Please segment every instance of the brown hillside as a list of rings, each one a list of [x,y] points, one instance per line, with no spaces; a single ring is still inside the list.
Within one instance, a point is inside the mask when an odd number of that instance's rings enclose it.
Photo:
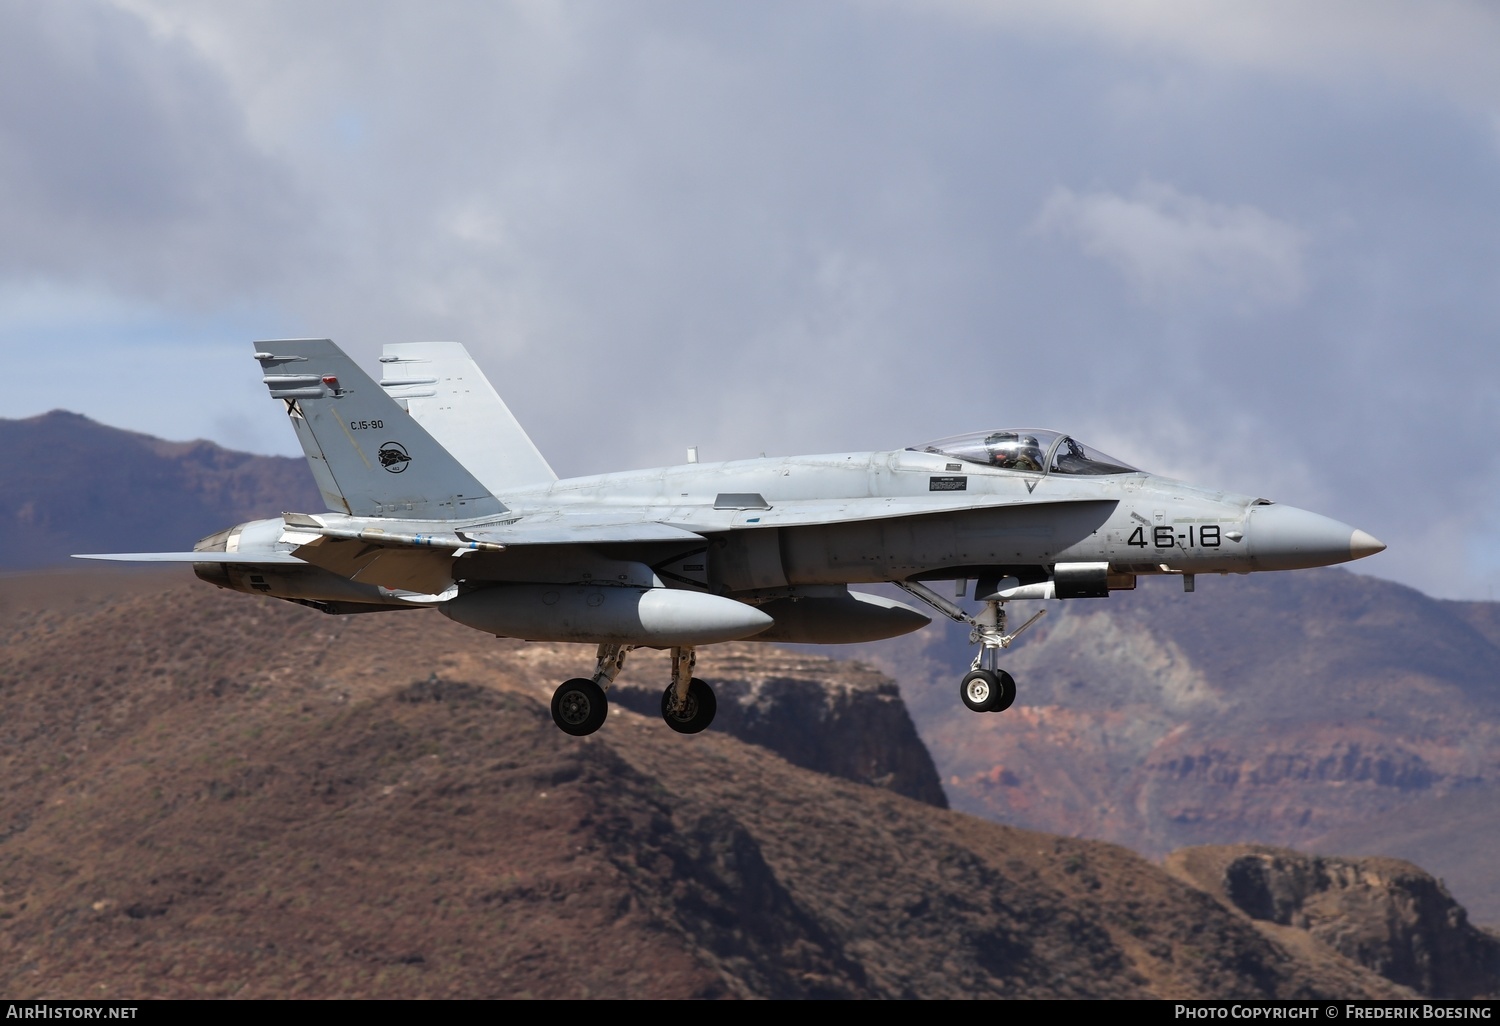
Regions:
[[[1109,599],[1051,603],[1052,609],[1002,660],[1019,684],[1015,707],[1000,715],[964,716],[958,708],[957,683],[973,652],[964,631],[940,626],[872,648],[865,656],[895,672],[955,808],[1033,829],[1106,838],[1158,857],[1181,846],[1250,842],[1411,858],[1442,876],[1482,922],[1500,922],[1500,873],[1492,853],[1500,824],[1500,679],[1496,605],[1440,602],[1394,583],[1335,570],[1199,578],[1196,593],[1184,594],[1177,582],[1154,580]],[[1465,829],[1454,831],[1452,815],[1428,815],[1441,807],[1464,815]],[[1012,617],[1028,617],[1037,604],[1018,603]]]
[[[497,642],[423,611],[334,618],[301,608],[174,582],[154,594],[143,578],[62,581],[29,575],[4,579],[0,655],[0,989],[16,997],[271,996],[1158,996],[1391,996],[1408,993],[1343,959],[1313,965],[1207,895],[1120,848],[998,826],[876,788],[810,771],[718,730],[683,739],[656,720],[617,707],[600,733],[580,741],[555,730],[544,706],[561,662],[575,668],[589,653]],[[823,663],[833,694],[842,687],[837,663]],[[647,680],[649,659],[627,668]],[[699,667],[715,676],[714,649]]]

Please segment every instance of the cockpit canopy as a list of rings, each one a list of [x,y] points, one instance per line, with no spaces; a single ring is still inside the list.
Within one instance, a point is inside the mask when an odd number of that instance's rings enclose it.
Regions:
[[[1053,473],[1075,475],[1107,475],[1139,472],[1137,468],[1080,443],[1071,437],[1050,429],[1006,429],[953,436],[910,448],[914,451],[933,453],[985,466],[1034,473]]]

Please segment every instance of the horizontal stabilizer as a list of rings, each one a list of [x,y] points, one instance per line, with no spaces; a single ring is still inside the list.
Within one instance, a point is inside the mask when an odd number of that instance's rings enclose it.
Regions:
[[[387,546],[352,540],[325,537],[301,546],[296,551],[305,561],[358,583],[376,585],[386,589],[407,591],[428,595],[438,595],[454,585],[452,552],[399,545]]]
[[[259,564],[282,564],[305,565],[304,561],[289,553],[247,551],[241,552],[193,551],[189,552],[154,552],[132,553],[74,554],[70,558],[147,563],[219,563],[252,565]]]

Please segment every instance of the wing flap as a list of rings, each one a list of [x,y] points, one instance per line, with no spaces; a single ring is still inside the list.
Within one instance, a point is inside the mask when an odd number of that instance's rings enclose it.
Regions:
[[[557,519],[529,518],[512,525],[463,530],[463,536],[479,542],[489,542],[507,547],[545,545],[606,544],[660,542],[702,542],[703,538],[693,530],[650,520],[617,523],[577,522],[572,518],[564,516]]]

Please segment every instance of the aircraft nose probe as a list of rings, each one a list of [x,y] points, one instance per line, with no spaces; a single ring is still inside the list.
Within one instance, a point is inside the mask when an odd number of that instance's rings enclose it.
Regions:
[[[1296,569],[1323,566],[1351,561],[1383,551],[1387,546],[1369,533],[1328,517],[1295,507],[1273,504],[1251,507],[1247,532],[1248,550],[1253,570]]]

